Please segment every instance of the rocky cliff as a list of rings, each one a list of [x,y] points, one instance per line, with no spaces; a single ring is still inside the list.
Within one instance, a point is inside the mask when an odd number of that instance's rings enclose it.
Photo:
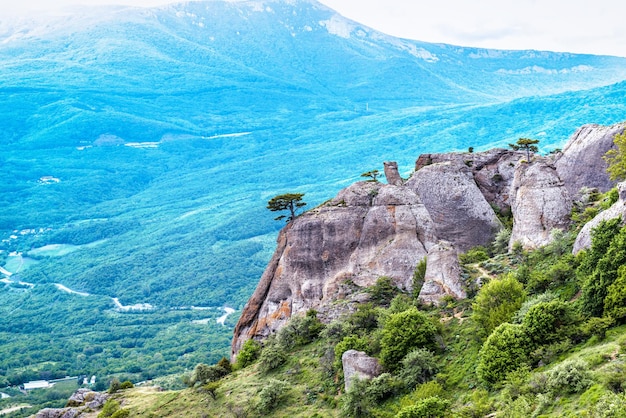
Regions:
[[[496,213],[512,213],[514,222],[510,246],[519,241],[527,249],[549,244],[551,229],[567,229],[573,200],[583,185],[606,190],[613,185],[605,172],[604,154],[612,145],[612,136],[624,129],[624,125],[605,127],[590,125],[578,130],[560,153],[544,157],[536,155],[528,162],[524,153],[500,149],[477,153],[424,154],[417,159],[414,173],[405,181],[398,175],[396,163],[385,163],[386,184],[375,182],[358,182],[339,192],[334,199],[301,215],[282,229],[278,237],[276,250],[253,295],[247,304],[235,329],[232,349],[233,357],[247,338],[263,339],[278,329],[293,315],[316,309],[324,320],[330,320],[343,310],[367,298],[357,290],[373,285],[380,276],[389,276],[399,288],[411,291],[415,266],[426,257],[428,269],[419,298],[426,303],[438,303],[444,295],[465,298],[464,284],[461,280],[457,254],[479,245],[488,245],[502,226]]]

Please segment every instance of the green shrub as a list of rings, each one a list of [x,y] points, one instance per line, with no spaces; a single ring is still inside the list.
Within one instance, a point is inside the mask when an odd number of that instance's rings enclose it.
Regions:
[[[340,370],[342,367],[342,356],[345,351],[352,350],[363,351],[367,352],[369,348],[369,344],[367,340],[356,335],[352,335],[345,337],[335,346],[334,350],[335,358],[334,365],[335,369]]]
[[[370,299],[375,305],[382,306],[388,306],[392,299],[399,293],[399,289],[394,285],[393,280],[389,277],[383,276],[377,280],[375,285],[367,289],[367,290],[370,295]]]
[[[276,408],[286,396],[289,386],[287,382],[281,381],[274,379],[269,379],[261,391],[260,391],[258,400],[255,406],[256,411],[260,414],[264,415],[270,412]]]
[[[209,366],[205,364],[201,363],[196,366],[189,382],[189,386],[193,386],[197,384],[203,384],[209,382],[217,381],[228,374],[227,370],[218,365]]]
[[[268,373],[276,369],[284,364],[287,360],[287,356],[281,345],[274,342],[266,345],[263,349],[259,358],[259,370],[263,373]]]
[[[229,374],[232,372],[232,366],[230,362],[226,357],[223,357],[218,361],[217,366],[218,366],[224,370]]]
[[[371,417],[371,409],[374,407],[374,403],[371,397],[366,395],[369,384],[369,380],[354,379],[350,388],[341,398],[340,416],[348,418],[362,418]]]
[[[445,416],[449,405],[449,401],[440,398],[435,396],[436,397],[430,397],[417,402],[416,404],[402,408],[400,412],[396,416],[396,418],[439,418]]]
[[[612,317],[603,317],[605,318],[592,317],[580,326],[580,333],[584,337],[590,337],[594,336],[600,341],[605,339],[607,330],[615,323]]]
[[[378,321],[379,311],[370,303],[365,303],[359,305],[354,313],[349,316],[348,321],[354,330],[361,335],[378,327]]]
[[[128,418],[130,415],[130,410],[128,409],[119,409],[111,415],[111,418]]]
[[[508,252],[508,246],[511,234],[511,229],[507,228],[502,228],[496,235],[492,244],[492,249],[495,254],[504,254]]]
[[[486,335],[490,334],[496,327],[503,323],[511,320],[516,311],[520,308],[526,297],[522,284],[517,281],[511,274],[507,274],[501,279],[494,279],[483,286],[478,293],[473,304],[473,318],[478,325],[483,329]]]
[[[434,348],[437,330],[435,326],[426,315],[415,308],[412,308],[406,311],[390,315],[383,327],[382,332],[380,357],[382,364],[390,370],[397,370],[401,365],[401,361],[412,349],[424,347]]]
[[[432,378],[438,371],[436,360],[432,352],[423,348],[418,348],[408,353],[402,360],[402,367],[398,374],[408,388],[413,388],[419,384],[424,383]]]
[[[579,359],[565,361],[557,365],[546,373],[547,381],[547,389],[551,392],[556,394],[563,393],[578,393],[590,386],[591,382],[590,376],[587,364],[583,361]]]
[[[545,292],[531,297],[524,302],[520,308],[515,314],[512,319],[511,323],[521,324],[523,320],[529,309],[538,304],[548,302],[557,299],[557,295],[553,293],[549,292]]]
[[[580,300],[582,313],[588,316],[602,317],[604,312],[604,301],[609,288],[618,277],[618,268],[626,263],[626,228],[621,228],[621,218],[602,222],[592,231],[592,247],[583,254],[581,263],[577,270],[577,274],[582,283],[582,292]]]
[[[476,263],[490,259],[488,251],[485,247],[481,246],[477,246],[469,250],[465,253],[459,255],[459,260],[461,264],[471,264]]]
[[[419,262],[415,268],[412,281],[412,294],[414,299],[417,299],[424,283],[427,265],[427,259],[425,258]]]
[[[324,326],[317,317],[317,311],[310,309],[305,316],[294,316],[277,332],[277,340],[284,350],[288,350],[298,346],[304,345],[309,343],[318,337]]]
[[[120,409],[120,405],[119,402],[113,399],[108,399],[103,406],[102,411],[98,414],[97,418],[106,418],[111,417],[114,413]]]
[[[576,321],[573,310],[569,304],[558,300],[554,300],[549,302],[543,302],[531,307],[528,311],[523,320],[522,325],[531,341],[537,345],[550,344],[554,342],[568,338],[572,331]]]
[[[606,296],[604,300],[604,310],[605,314],[620,322],[626,319],[626,265],[623,265],[617,269],[617,277],[613,283],[608,287]]]
[[[601,397],[591,410],[591,416],[595,418],[624,418],[626,409],[626,395],[622,394],[615,394],[609,392]]]
[[[215,400],[217,396],[217,389],[221,386],[221,382],[219,381],[213,381],[215,382],[210,382],[206,384],[201,388],[207,393]]]
[[[251,339],[246,341],[245,341],[241,349],[238,353],[236,359],[236,368],[241,369],[246,367],[251,364],[259,357],[261,350],[261,345],[256,341]]]
[[[364,395],[371,399],[372,403],[377,404],[401,392],[404,388],[403,382],[397,378],[388,373],[384,373],[374,378],[369,381]]]
[[[477,374],[480,379],[486,383],[493,384],[501,381],[511,372],[527,364],[532,347],[532,344],[521,325],[504,323],[494,330],[484,343],[479,354],[479,362],[477,368]]]

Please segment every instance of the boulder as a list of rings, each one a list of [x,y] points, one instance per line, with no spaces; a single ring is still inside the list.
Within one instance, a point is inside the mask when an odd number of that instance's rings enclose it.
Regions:
[[[377,359],[369,356],[366,353],[354,350],[348,350],[342,354],[342,363],[344,375],[345,389],[347,392],[351,387],[355,379],[365,380],[366,379],[371,379],[378,376],[382,373],[382,368]]]
[[[451,296],[457,299],[463,299],[467,297],[461,277],[461,269],[457,252],[450,242],[445,241],[441,241],[429,250],[427,257],[427,265],[424,283],[420,291],[418,298],[422,303],[438,305],[444,296]]]
[[[429,248],[437,242],[434,223],[426,209],[412,190],[403,186],[386,185],[375,182],[358,182],[339,192],[336,198],[326,204],[305,213],[291,222],[280,232],[276,251],[264,273],[257,288],[245,307],[235,330],[232,348],[233,359],[245,340],[250,338],[263,339],[283,326],[292,315],[314,309],[325,312],[325,318],[337,317],[326,309],[343,295],[342,284],[348,281],[360,288],[372,286],[380,276],[390,276],[398,287],[410,290],[415,267],[426,255]]]
[[[495,233],[501,228],[501,224],[492,208],[486,200],[475,182],[471,171],[466,164],[454,161],[435,163],[425,166],[415,173],[404,185],[414,191],[426,209],[434,223],[436,236],[440,239],[448,241],[461,251],[466,251],[471,248],[480,245],[488,245],[493,238]]]
[[[577,236],[573,248],[573,254],[576,254],[582,250],[590,248],[592,243],[592,239],[591,235],[594,228],[595,228],[603,221],[617,218],[621,218],[622,222],[626,222],[626,182],[623,182],[617,185],[619,192],[619,200],[613,204],[610,208],[600,213],[585,225],[583,227]]]
[[[546,158],[535,158],[532,163],[520,162],[516,167],[515,175],[511,190],[511,207],[514,221],[509,246],[510,250],[516,242],[520,242],[525,249],[534,249],[549,244],[552,240],[551,230],[556,229],[564,230],[568,228],[572,205],[572,201],[566,187],[559,177],[555,168]]]
[[[35,418],[74,418],[80,416],[81,412],[79,410],[72,408],[52,409],[54,408],[46,408],[39,411],[35,416]]]
[[[615,183],[611,181],[607,173],[607,163],[602,159],[606,152],[614,146],[613,141],[615,135],[622,133],[626,127],[626,123],[622,123],[611,126],[584,125],[575,132],[563,149],[562,153],[557,159],[555,165],[559,176],[564,182],[571,196],[576,199],[582,187],[596,188],[603,192],[612,188]]]

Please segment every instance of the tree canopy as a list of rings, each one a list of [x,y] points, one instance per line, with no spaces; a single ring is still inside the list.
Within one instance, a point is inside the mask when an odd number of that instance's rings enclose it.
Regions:
[[[626,180],[626,131],[619,134],[614,137],[614,143],[615,147],[607,152],[604,157],[605,161],[609,164],[607,170],[611,179],[620,181],[622,180]]]
[[[297,210],[305,206],[307,204],[301,200],[305,194],[301,193],[289,193],[278,195],[268,201],[267,209],[271,211],[276,212],[288,210],[290,215],[281,215],[275,218],[275,220],[281,220],[286,218],[286,222],[290,222],[291,220],[295,219]]]
[[[536,140],[527,138],[519,138],[515,144],[509,144],[509,148],[510,147],[515,150],[525,150],[527,154],[527,161],[530,161],[530,152],[538,152],[538,148],[536,144],[538,144],[540,140]]]
[[[380,174],[379,170],[372,170],[361,174],[361,177],[370,178],[372,182],[373,181],[377,181],[377,178]]]

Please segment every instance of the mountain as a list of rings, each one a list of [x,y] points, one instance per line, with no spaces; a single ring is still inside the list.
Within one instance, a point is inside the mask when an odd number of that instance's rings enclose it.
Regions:
[[[613,124],[624,119],[626,62],[624,58],[531,51],[496,51],[397,39],[358,24],[313,1],[207,1],[144,9],[109,7],[0,23],[0,228],[4,287],[0,290],[3,342],[0,358],[11,358],[6,375],[16,381],[52,368],[62,376],[75,372],[108,375],[128,371],[130,360],[121,353],[132,353],[143,377],[186,368],[204,358],[215,360],[227,352],[233,325],[274,251],[276,235],[281,226],[264,207],[273,195],[301,191],[312,208],[385,160],[397,160],[403,176],[410,174],[415,157],[423,153],[505,146],[522,136],[540,139],[542,152],[558,147],[583,123]],[[223,326],[215,323],[226,306],[238,310]],[[114,298],[124,307],[152,307],[144,311],[120,309]],[[176,347],[179,332],[185,332],[185,342]],[[168,348],[157,361],[152,358],[164,346]]]

